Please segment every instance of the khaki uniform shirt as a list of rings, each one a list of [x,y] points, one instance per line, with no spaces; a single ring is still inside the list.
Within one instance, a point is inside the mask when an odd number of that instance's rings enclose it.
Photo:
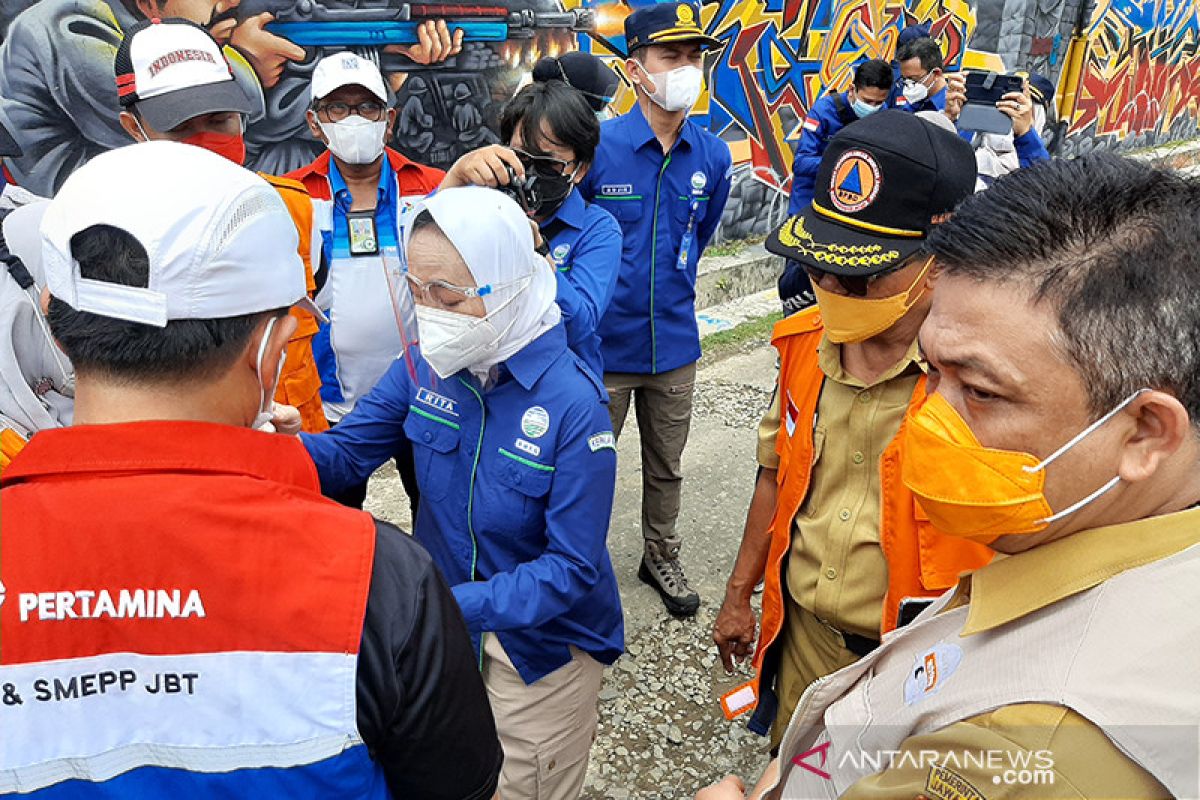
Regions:
[[[1171,794],[1150,774],[1123,754],[1098,727],[1072,710],[1054,705],[1030,703],[1007,706],[905,741],[902,751],[999,751],[1006,764],[1027,754],[1048,754],[1050,766],[1035,779],[1021,782],[1021,774],[996,783],[996,773],[965,762],[956,767],[920,767],[918,758],[895,758],[892,768],[857,782],[843,798],[847,800],[871,800],[925,796],[928,800],[1016,798],[1038,800],[1069,798],[1168,798]],[[1083,532],[992,563],[962,580],[948,609],[970,603],[963,636],[980,634],[1034,613],[1076,593],[1095,587],[1124,571],[1158,561],[1200,543],[1200,530],[1195,512],[1167,515]]]
[[[814,465],[808,494],[795,518],[787,569],[789,592],[794,601],[834,628],[870,638],[879,638],[883,600],[887,586],[887,566],[880,544],[880,458],[899,430],[923,369],[916,341],[898,364],[868,384],[848,374],[841,365],[841,346],[822,338],[818,351],[818,365],[827,378],[821,390],[814,433]],[[759,428],[758,459],[765,468],[779,468],[774,441],[779,429],[780,407],[778,393]]]

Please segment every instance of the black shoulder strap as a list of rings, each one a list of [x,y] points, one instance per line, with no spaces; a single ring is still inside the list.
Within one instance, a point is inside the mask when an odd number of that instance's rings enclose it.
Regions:
[[[833,99],[838,116],[843,126],[846,126],[858,120],[858,116],[846,101],[844,95],[840,93],[833,93]]]

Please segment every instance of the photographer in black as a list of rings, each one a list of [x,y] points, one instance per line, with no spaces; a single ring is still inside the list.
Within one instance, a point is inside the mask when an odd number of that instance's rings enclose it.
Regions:
[[[493,145],[473,152],[459,159],[449,170],[441,187],[476,185],[496,187],[515,198],[536,225],[540,238],[539,245],[557,274],[557,301],[566,325],[569,346],[599,378],[604,374],[596,329],[612,297],[621,258],[622,237],[618,224],[608,212],[585,201],[576,188],[589,169],[599,140],[599,121],[582,95],[560,80],[526,85],[501,112],[501,136],[507,146]]]

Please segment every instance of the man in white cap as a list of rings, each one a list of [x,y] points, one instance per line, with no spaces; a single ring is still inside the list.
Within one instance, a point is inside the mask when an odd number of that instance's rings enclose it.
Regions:
[[[312,134],[329,149],[308,165],[285,176],[300,181],[314,199],[320,239],[314,263],[319,289],[316,302],[330,319],[314,339],[314,352],[322,382],[321,394],[327,420],[335,425],[386,371],[402,349],[383,265],[398,259],[397,229],[401,210],[433,191],[445,177],[443,171],[412,162],[385,144],[397,117],[377,65],[347,51],[322,58],[313,71],[308,121]],[[395,457],[415,517],[417,491],[411,449],[404,443]],[[366,482],[335,495],[340,502],[360,508],[366,495]]]
[[[170,140],[201,147],[242,165],[247,154],[243,134],[253,103],[236,80],[216,40],[202,27],[184,19],[150,20],[134,25],[122,41],[114,61],[114,72],[121,108],[120,125],[134,141]],[[288,345],[285,371],[281,376],[275,399],[280,404],[296,408],[302,429],[309,432],[320,432],[328,427],[320,397],[320,378],[312,353],[312,341],[319,329],[315,316],[295,308],[291,313],[298,323]],[[313,204],[304,186],[295,180],[258,173],[278,191],[292,217],[299,237],[298,250],[309,292],[316,292],[312,268]]]
[[[495,790],[502,754],[466,630],[445,583],[422,548],[398,530],[319,497],[315,468],[297,438],[249,431],[265,416],[293,321],[286,310],[309,302],[295,253],[296,231],[277,193],[260,178],[200,148],[154,141],[101,155],[72,175],[46,211],[41,227],[51,330],[78,370],[74,426],[38,433],[0,478],[0,503],[4,508],[0,676],[5,731],[0,752],[0,794],[45,790],[73,796],[240,796],[489,798]]]

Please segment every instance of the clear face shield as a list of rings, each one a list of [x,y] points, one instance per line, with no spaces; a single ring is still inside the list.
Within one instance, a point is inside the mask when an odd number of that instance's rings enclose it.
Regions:
[[[381,251],[391,302],[402,346],[401,355],[413,385],[417,383],[415,357],[419,352],[419,336],[414,297],[408,277],[407,243],[408,239],[406,227],[415,217],[411,208],[406,208],[401,214],[398,223],[398,246],[394,252],[388,247]]]

